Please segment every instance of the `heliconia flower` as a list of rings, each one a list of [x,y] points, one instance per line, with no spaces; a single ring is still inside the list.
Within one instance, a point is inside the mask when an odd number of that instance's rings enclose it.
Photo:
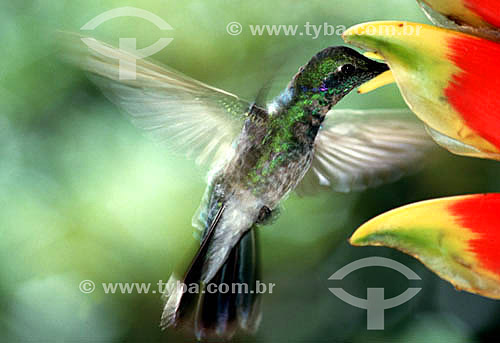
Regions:
[[[496,0],[417,0],[421,3],[424,3],[437,12],[460,25],[466,25],[478,28],[500,28],[500,2]]]
[[[500,160],[500,43],[457,31],[421,24],[397,21],[373,22],[358,25],[351,28],[344,33],[343,37],[346,42],[374,52],[377,57],[384,59],[389,64],[391,72],[383,74],[362,87],[360,91],[365,92],[381,86],[395,80],[405,100],[411,109],[427,126],[429,132],[436,142],[455,154]]]
[[[386,246],[398,249],[418,259],[441,277],[450,282],[457,288],[488,297],[500,299],[500,193],[492,193],[451,197],[415,203],[385,213],[367,222],[357,229],[350,239],[351,244],[363,246],[373,245],[378,246]]]

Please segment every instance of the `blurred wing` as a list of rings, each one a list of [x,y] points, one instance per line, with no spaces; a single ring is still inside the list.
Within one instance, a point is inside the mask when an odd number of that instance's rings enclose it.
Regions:
[[[77,64],[91,73],[91,78],[103,91],[108,98],[130,115],[132,123],[143,130],[157,142],[164,142],[173,150],[186,153],[189,157],[196,158],[197,164],[207,162],[213,157],[225,154],[242,127],[243,121],[250,106],[249,103],[232,94],[197,81],[167,67],[158,65],[127,52],[90,38],[83,38],[89,48],[77,56]],[[123,79],[124,75],[129,77],[135,73],[135,79]],[[84,42],[78,41],[81,45],[85,48]]]
[[[322,189],[329,189],[339,192],[359,191],[397,180],[405,174],[415,171],[426,156],[426,152],[433,144],[424,127],[409,110],[341,110],[329,111],[315,142],[315,153],[311,167],[296,189],[299,195],[311,195]]]

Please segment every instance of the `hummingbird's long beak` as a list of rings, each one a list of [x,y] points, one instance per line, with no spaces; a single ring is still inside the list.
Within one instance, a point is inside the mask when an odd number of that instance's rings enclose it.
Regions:
[[[358,93],[361,94],[365,94],[379,88],[384,86],[395,82],[395,80],[392,72],[389,68],[387,71],[383,72],[374,78],[369,81],[368,81],[361,85],[358,89]]]
[[[393,83],[395,80],[392,72],[386,63],[375,62],[380,66],[376,69],[375,73],[379,72],[379,74],[370,80],[362,84],[358,89],[358,94],[364,94],[372,91],[383,86]],[[376,53],[371,52],[364,53],[365,57],[371,58],[379,60],[383,60],[383,57]]]

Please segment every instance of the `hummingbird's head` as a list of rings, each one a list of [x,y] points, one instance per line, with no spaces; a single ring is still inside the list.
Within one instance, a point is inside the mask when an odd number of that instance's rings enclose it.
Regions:
[[[301,67],[292,82],[292,86],[297,91],[301,93],[321,93],[334,102],[338,101],[352,90],[389,69],[385,63],[379,63],[364,56],[350,48],[342,46],[335,46],[324,49],[314,56],[305,66]]]

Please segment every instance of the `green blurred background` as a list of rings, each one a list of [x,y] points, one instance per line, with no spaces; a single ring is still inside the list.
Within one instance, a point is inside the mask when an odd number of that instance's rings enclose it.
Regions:
[[[283,88],[296,69],[322,48],[342,43],[339,36],[251,36],[248,24],[344,25],[383,19],[399,19],[427,22],[414,0],[211,1],[119,0],[53,1],[4,1],[0,6],[0,42],[3,49],[0,63],[0,341],[67,342],[189,342],[194,340],[180,332],[161,332],[158,327],[162,303],[158,294],[104,294],[101,282],[164,282],[176,264],[191,257],[196,245],[190,220],[204,192],[206,171],[145,139],[98,91],[83,74],[60,61],[64,52],[58,44],[58,30],[75,32],[96,15],[115,7],[134,6],[156,13],[175,29],[164,33],[145,20],[134,18],[118,18],[100,25],[92,35],[116,45],[119,37],[137,37],[138,47],[146,47],[165,35],[175,40],[153,58],[205,82],[251,100],[278,68],[278,85]],[[421,172],[393,184],[357,194],[326,194],[313,198],[299,198],[293,194],[286,202],[277,224],[261,228],[264,281],[277,284],[273,293],[264,296],[262,325],[255,337],[239,336],[234,341],[265,342],[366,342],[370,341],[443,342],[491,341],[500,337],[500,305],[494,301],[457,291],[409,257],[386,248],[354,248],[345,241],[358,225],[381,212],[411,202],[448,195],[500,190],[500,163],[457,157],[440,150]],[[368,256],[387,256],[406,264],[422,277],[420,294],[402,306],[386,311],[385,331],[366,331],[366,311],[343,303],[329,292],[328,287],[340,286],[356,296],[366,297],[366,287],[385,287],[386,297],[398,295],[410,285],[402,275],[390,270],[375,268],[356,271],[339,284],[327,280],[332,273],[349,262]],[[350,94],[340,107],[357,108],[400,108],[405,106],[394,84],[367,95]],[[234,20],[242,24],[244,33],[235,37],[226,33],[226,25]],[[79,282],[89,279],[98,285],[96,291],[88,295],[79,291]]]

